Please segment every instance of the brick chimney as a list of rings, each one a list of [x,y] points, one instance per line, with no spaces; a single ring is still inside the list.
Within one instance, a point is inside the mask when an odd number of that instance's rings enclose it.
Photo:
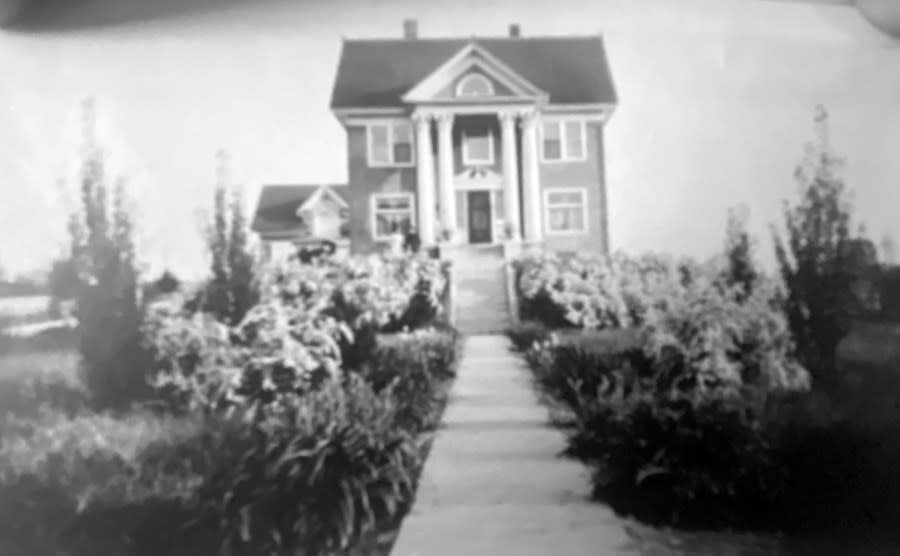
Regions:
[[[510,24],[509,27],[509,37],[512,38],[518,38],[521,36],[521,32],[520,25],[518,24]]]
[[[408,40],[418,39],[418,24],[417,20],[413,19],[407,19],[403,21],[403,26],[404,38]]]

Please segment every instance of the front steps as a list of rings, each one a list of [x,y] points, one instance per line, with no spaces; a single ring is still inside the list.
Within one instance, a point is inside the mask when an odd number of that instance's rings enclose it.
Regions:
[[[470,335],[502,333],[507,329],[510,323],[510,313],[507,294],[505,262],[502,246],[479,247],[471,246],[460,246],[452,249],[448,254],[452,262],[452,276],[455,286],[454,310],[455,314],[455,325],[462,333]]]

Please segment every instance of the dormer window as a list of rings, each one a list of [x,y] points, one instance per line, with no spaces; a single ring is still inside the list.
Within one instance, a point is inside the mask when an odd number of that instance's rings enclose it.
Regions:
[[[494,90],[493,85],[487,77],[479,73],[472,73],[467,75],[459,81],[456,92],[458,97],[485,97],[494,95]]]

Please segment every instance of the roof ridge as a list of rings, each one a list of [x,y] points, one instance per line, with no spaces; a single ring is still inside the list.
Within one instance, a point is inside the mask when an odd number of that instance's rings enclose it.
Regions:
[[[439,42],[474,42],[486,40],[491,41],[495,41],[524,42],[542,40],[603,40],[602,32],[593,34],[563,35],[525,35],[518,37],[511,37],[503,35],[491,36],[477,36],[479,35],[465,36],[425,37],[421,37],[413,39],[399,37],[342,38],[343,43],[360,43],[364,42],[379,43],[404,43]]]

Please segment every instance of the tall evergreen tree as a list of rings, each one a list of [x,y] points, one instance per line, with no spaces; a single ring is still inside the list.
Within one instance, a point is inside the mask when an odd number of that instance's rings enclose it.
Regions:
[[[231,188],[229,184],[227,155],[220,150],[217,154],[217,182],[213,196],[213,216],[207,231],[207,243],[211,258],[211,275],[205,293],[204,310],[212,313],[222,320],[231,324],[239,323],[250,308],[257,303],[259,296],[255,273],[256,259],[250,243],[247,219],[244,210],[243,199],[240,188]]]
[[[105,407],[122,407],[147,397],[151,391],[146,379],[150,370],[148,355],[142,346],[141,329],[143,315],[138,285],[139,275],[137,266],[132,217],[127,208],[124,182],[117,183],[110,197],[105,174],[103,155],[93,136],[93,102],[89,100],[84,103],[85,127],[85,147],[81,172],[81,205],[71,216],[69,261],[61,265],[64,274],[67,265],[76,283],[76,316],[78,324],[83,379],[98,406]]]
[[[860,242],[851,231],[851,209],[844,182],[839,173],[842,162],[830,149],[827,111],[821,106],[816,109],[814,121],[818,132],[817,141],[807,146],[805,156],[794,173],[800,189],[800,197],[794,204],[784,203],[785,238],[774,232],[776,257],[787,294],[786,311],[801,359],[815,380],[827,388],[837,385],[836,349],[839,342],[849,332],[853,317],[860,311],[860,301],[854,291],[854,285],[859,278],[856,251]]]
[[[748,230],[748,212],[745,206],[731,208],[728,213],[725,247],[726,266],[723,275],[724,282],[729,286],[738,286],[741,291],[740,295],[744,298],[748,297],[752,292],[759,275],[754,255],[754,245]]]

